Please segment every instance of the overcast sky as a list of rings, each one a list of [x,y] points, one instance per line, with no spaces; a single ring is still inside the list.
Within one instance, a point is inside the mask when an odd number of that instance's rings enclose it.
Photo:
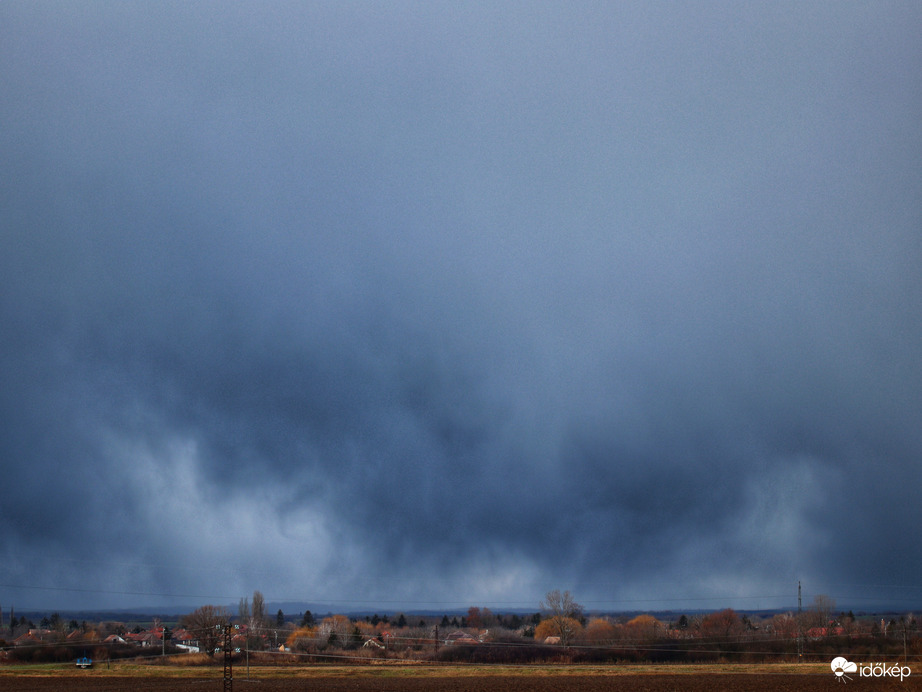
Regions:
[[[21,609],[231,603],[259,588],[268,599],[408,607],[536,607],[546,590],[568,589],[589,608],[796,607],[797,585],[855,605],[885,599],[922,605],[922,78],[922,4],[882,2],[84,3],[0,2],[0,604]]]

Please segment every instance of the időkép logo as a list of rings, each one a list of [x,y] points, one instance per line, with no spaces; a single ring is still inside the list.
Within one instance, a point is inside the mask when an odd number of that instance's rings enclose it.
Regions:
[[[901,681],[910,676],[911,672],[910,667],[897,664],[876,663],[870,664],[858,664],[849,661],[843,657],[836,657],[831,663],[831,667],[838,681],[844,683],[852,679],[847,673],[857,673],[859,677],[880,678],[897,678]]]

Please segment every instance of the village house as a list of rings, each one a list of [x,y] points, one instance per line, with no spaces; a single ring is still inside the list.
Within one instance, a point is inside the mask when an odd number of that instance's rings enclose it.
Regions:
[[[444,645],[474,645],[482,643],[476,637],[466,632],[460,630],[456,630],[447,635],[444,640]]]
[[[25,633],[14,639],[13,644],[16,646],[28,646],[43,643],[52,639],[52,631],[47,629],[31,629]]]

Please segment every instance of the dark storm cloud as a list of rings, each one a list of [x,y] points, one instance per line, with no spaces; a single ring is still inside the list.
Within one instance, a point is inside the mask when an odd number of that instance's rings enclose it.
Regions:
[[[7,584],[104,591],[86,602],[138,601],[119,592],[232,597],[258,587],[271,599],[361,599],[534,605],[551,588],[571,588],[586,601],[611,605],[714,597],[714,604],[792,592],[796,579],[837,596],[878,597],[866,584],[911,585],[922,559],[910,528],[918,524],[920,377],[920,176],[918,11],[911,5],[811,7],[447,6],[93,6],[6,4],[2,24],[2,336],[3,553]],[[14,599],[71,604],[75,592],[17,590]]]

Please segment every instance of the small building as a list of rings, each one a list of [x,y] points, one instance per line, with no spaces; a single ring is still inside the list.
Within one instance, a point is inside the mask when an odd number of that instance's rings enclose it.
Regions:
[[[196,652],[198,652],[200,645],[198,638],[184,628],[180,628],[173,631],[172,636],[172,642],[177,646],[184,649]]]
[[[40,635],[35,634],[33,630],[25,633],[14,639],[13,644],[16,646],[27,646],[41,644],[43,640]]]
[[[456,631],[452,632],[445,637],[444,643],[447,645],[473,645],[480,644],[480,641],[472,635],[466,632],[457,629]]]

